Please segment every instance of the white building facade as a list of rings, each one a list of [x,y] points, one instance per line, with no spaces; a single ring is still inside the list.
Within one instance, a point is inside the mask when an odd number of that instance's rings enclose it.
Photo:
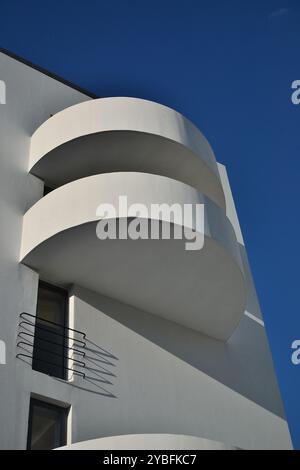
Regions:
[[[208,141],[193,124],[177,112],[159,104],[140,99],[120,97],[97,99],[3,52],[0,56],[0,78],[5,85],[6,100],[0,103],[0,203],[1,225],[0,254],[0,339],[5,345],[5,364],[0,364],[0,423],[0,449],[45,449],[62,447],[70,449],[290,449],[291,443],[264,327],[225,167],[217,163]],[[132,220],[118,205],[119,196],[126,196],[129,204],[165,204],[171,205],[204,204],[204,227],[200,230],[204,243],[202,250],[185,250],[183,239],[99,239],[96,234],[98,204],[114,204],[116,225]],[[159,219],[160,228],[173,226],[171,217],[163,216]]]

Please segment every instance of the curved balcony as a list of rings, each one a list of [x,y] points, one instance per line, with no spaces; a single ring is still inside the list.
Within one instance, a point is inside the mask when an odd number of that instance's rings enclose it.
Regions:
[[[194,188],[166,177],[141,173],[127,173],[121,172],[86,177],[56,189],[37,202],[24,216],[21,261],[39,272],[44,278],[65,284],[77,284],[149,312],[197,330],[219,339],[226,340],[237,326],[245,307],[245,289],[240,256],[234,231],[223,210]],[[205,214],[205,223],[202,229],[193,221],[182,223],[168,214],[161,214],[157,217],[160,228],[182,224],[189,235],[193,229],[204,241],[204,248],[190,251],[185,249],[186,239],[119,239],[100,240],[95,234],[98,220],[97,209],[100,203],[110,203],[116,208],[115,219],[129,224],[133,215],[118,204],[121,195],[127,195],[127,206],[136,203],[144,204],[149,210],[149,216],[142,213],[140,218],[152,223],[151,204],[179,204],[182,209],[185,204],[204,204]]]
[[[180,450],[236,450],[236,448],[223,443],[208,439],[188,435],[166,434],[130,434],[126,435],[112,436],[78,442],[55,450],[148,450],[163,450],[167,449]],[[187,455],[184,460],[186,464],[192,461],[192,457]]]
[[[77,179],[95,174],[124,171],[134,171],[162,175],[178,180],[196,188],[221,207],[225,208],[225,200],[213,151],[205,138],[193,124],[177,112],[165,106],[152,102],[135,98],[115,97],[87,101],[68,108],[53,116],[40,126],[33,135],[31,142],[29,171],[44,180],[47,186],[55,188]]]

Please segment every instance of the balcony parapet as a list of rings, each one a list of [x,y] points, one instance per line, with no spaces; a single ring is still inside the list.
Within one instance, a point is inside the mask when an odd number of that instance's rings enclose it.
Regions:
[[[147,450],[163,450],[167,449],[180,450],[236,450],[236,448],[227,444],[195,436],[171,434],[156,434],[128,434],[116,436],[111,436],[74,443],[70,445],[55,449],[58,450]],[[193,456],[186,455],[184,459],[184,463],[192,463],[193,459]]]
[[[120,301],[222,340],[228,339],[236,327],[245,309],[245,286],[242,264],[235,234],[230,222],[221,208],[193,187],[166,177],[143,173],[123,172],[90,176],[65,185],[53,191],[36,203],[24,216],[21,256],[21,261],[39,272],[44,278],[63,284],[77,284]],[[185,250],[185,240],[173,239],[146,240],[118,239],[99,240],[95,234],[98,220],[97,207],[102,203],[111,203],[117,210],[115,216],[116,220],[129,219],[128,214],[118,207],[118,197],[127,195],[128,205],[139,203],[149,207],[153,204],[179,204],[183,209],[185,204],[204,204],[203,248],[196,251]],[[160,225],[174,225],[171,217],[163,215],[160,219]]]
[[[70,107],[56,114],[41,125],[32,136],[30,154],[29,171],[45,181],[45,185],[55,188],[80,178],[97,174],[124,171],[132,171],[156,174],[169,177],[185,183],[196,188],[221,207],[225,209],[225,200],[216,162],[212,149],[204,136],[193,124],[179,113],[165,106],[142,99],[121,97],[114,97],[87,101]]]

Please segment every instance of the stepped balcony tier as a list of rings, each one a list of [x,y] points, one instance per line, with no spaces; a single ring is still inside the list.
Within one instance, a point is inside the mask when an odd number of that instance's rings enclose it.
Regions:
[[[50,118],[33,135],[31,144],[30,171],[44,180],[53,190],[33,205],[24,216],[21,255],[21,261],[38,272],[42,278],[65,285],[77,284],[221,340],[228,339],[238,324],[245,309],[245,283],[241,258],[235,232],[226,214],[223,190],[214,156],[209,144],[197,128],[178,113],[166,107],[144,100],[128,98],[109,98],[89,101],[71,107]],[[115,222],[115,232],[125,222],[127,234],[133,217],[127,209],[137,203],[148,209],[139,215],[138,220],[149,228],[148,237],[135,238],[119,236],[98,239],[97,228],[100,219],[107,218]],[[190,220],[174,218],[172,211],[153,215],[152,205],[178,207],[182,215],[187,205],[203,207],[203,223],[199,225],[194,214]],[[116,208],[112,216],[99,215],[98,208],[106,203]],[[201,249],[187,248],[187,241],[194,235],[201,244]],[[154,221],[158,223],[158,236],[152,237],[151,228]],[[174,234],[179,228],[184,235],[179,240]],[[120,206],[120,199],[126,197],[126,208]],[[170,237],[162,237],[161,233],[169,233]]]
[[[225,199],[213,151],[205,138],[193,124],[176,111],[157,103],[134,98],[115,97],[88,101],[68,108],[58,113],[42,124],[32,136],[29,168],[30,172],[44,180],[46,185],[54,188],[83,177],[97,174],[124,171],[134,171],[162,175],[181,181],[198,189],[221,207],[225,208]]]
[[[230,222],[222,209],[195,188],[164,176],[133,172],[115,172],[86,177],[64,185],[49,193],[30,208],[24,216],[21,261],[38,272],[42,278],[65,285],[77,284],[155,314],[223,340],[229,337],[239,322],[245,307],[245,291],[243,269],[235,234]],[[204,243],[201,249],[186,250],[186,239],[151,239],[99,239],[96,234],[99,217],[97,213],[98,204],[110,204],[117,209],[113,216],[119,224],[121,220],[131,221],[131,215],[126,208],[119,207],[119,197],[126,195],[128,206],[139,203],[148,209],[148,215],[141,214],[141,219],[147,218],[149,225],[153,219],[151,208],[153,204],[167,204],[171,207],[176,204],[183,208],[189,204],[204,205],[204,225],[200,228],[192,223],[183,229],[196,234]],[[158,215],[161,229],[181,223],[172,219],[172,213]]]

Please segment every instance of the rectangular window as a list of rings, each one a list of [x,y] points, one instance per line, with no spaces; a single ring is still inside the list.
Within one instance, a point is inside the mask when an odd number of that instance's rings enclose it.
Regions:
[[[36,318],[34,340],[32,368],[43,373],[60,378],[66,379],[68,349],[66,329],[68,318],[68,293],[65,289],[58,288],[47,283],[40,281],[38,291]]]
[[[49,404],[39,400],[31,399],[30,404],[28,430],[27,450],[49,450],[66,445],[67,418],[68,408],[65,408]]]

